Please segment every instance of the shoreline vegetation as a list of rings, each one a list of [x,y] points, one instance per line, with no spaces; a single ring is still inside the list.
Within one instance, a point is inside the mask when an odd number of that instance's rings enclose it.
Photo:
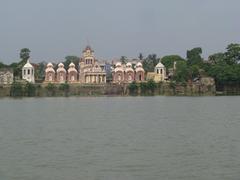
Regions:
[[[66,83],[62,84],[48,84],[14,83],[10,86],[0,87],[0,97],[60,97],[83,96],[157,96],[161,95],[166,96],[215,96],[216,94],[215,85],[208,85],[200,83],[182,84],[178,84],[171,82],[166,82],[156,83],[151,80],[150,81],[139,83],[134,82],[130,84],[101,84],[103,85],[69,84]]]

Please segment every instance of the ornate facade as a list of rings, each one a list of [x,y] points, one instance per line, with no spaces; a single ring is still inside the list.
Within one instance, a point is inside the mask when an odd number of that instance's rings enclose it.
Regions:
[[[79,79],[80,83],[86,83],[95,84],[106,83],[106,71],[100,67],[99,63],[96,60],[94,56],[94,52],[91,48],[90,46],[87,46],[83,52],[83,56],[80,61],[79,66]]]
[[[144,73],[145,75],[145,72],[143,68],[142,69],[142,65],[139,61],[137,64],[135,70],[132,67],[132,65],[129,61],[126,65],[122,65],[119,61],[117,64],[116,62],[116,67],[112,72],[113,82],[116,83],[130,83],[134,81],[140,82],[145,80]]]

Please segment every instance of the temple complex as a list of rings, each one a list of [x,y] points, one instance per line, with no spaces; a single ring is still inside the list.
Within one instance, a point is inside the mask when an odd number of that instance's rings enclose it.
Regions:
[[[142,63],[138,62],[134,70],[131,63],[129,62],[125,65],[124,65],[119,62],[117,62],[115,67],[112,72],[113,82],[114,83],[130,83],[134,81],[139,82],[144,81],[145,79],[144,74],[145,76],[145,72],[143,68],[142,67]]]
[[[70,63],[68,69],[69,70],[66,70],[63,63],[59,63],[56,71],[54,70],[53,65],[52,63],[48,63],[47,67],[45,70],[45,82],[59,83],[63,83],[67,82],[72,83],[78,83],[97,84],[106,83],[106,71],[100,66],[98,62],[95,58],[94,56],[94,52],[89,45],[84,50],[79,62],[79,71],[75,68],[75,64],[74,63]]]

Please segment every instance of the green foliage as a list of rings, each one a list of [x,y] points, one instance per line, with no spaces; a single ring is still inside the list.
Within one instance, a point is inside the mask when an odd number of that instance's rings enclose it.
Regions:
[[[48,93],[48,95],[53,96],[55,95],[56,87],[54,84],[50,83],[48,83],[48,84],[45,88],[47,89]]]
[[[188,80],[189,74],[187,64],[185,61],[179,61],[178,63],[177,61],[176,67],[176,71],[175,71],[173,79],[177,81],[178,82],[186,82]]]
[[[240,44],[229,44],[226,49],[227,51],[224,53],[219,53],[209,56],[209,60],[211,64],[207,67],[205,67],[205,70],[208,74],[209,75],[215,78],[215,80],[219,83],[223,83],[236,82],[240,82]]]
[[[182,61],[186,61],[180,56],[176,55],[170,55],[168,56],[164,56],[161,60],[162,63],[167,69],[172,68],[173,68],[174,64],[174,62]]]
[[[240,44],[231,44],[227,46],[227,52],[225,54],[226,58],[225,56],[225,60],[228,65],[232,65],[236,64],[240,62]]]
[[[60,90],[64,92],[65,96],[68,96],[69,91],[70,87],[68,83],[62,83],[61,85],[60,83],[59,90]]]
[[[47,84],[46,89],[49,91],[51,91],[57,88],[56,87],[53,83],[48,83],[48,86]]]
[[[127,59],[126,56],[121,56],[120,60],[122,64],[126,64],[127,63]]]
[[[147,89],[151,91],[152,95],[153,94],[157,86],[156,82],[153,80],[151,79],[147,81]]]
[[[129,84],[129,87],[128,85],[130,95],[136,95],[138,90],[138,86],[136,82],[134,80],[133,82]]]
[[[192,79],[193,79],[200,76],[200,71],[199,73],[200,68],[199,65],[193,65],[189,67],[189,71],[190,69],[189,74],[191,78]]]
[[[142,53],[139,53],[139,57],[138,57],[141,62],[143,59],[144,58]]]
[[[15,82],[11,85],[10,94],[10,96],[15,97],[19,97],[23,96],[24,93],[23,88],[21,83]]]
[[[147,87],[147,83],[145,82],[141,82],[140,85],[141,92],[142,94],[146,94],[148,88]]]
[[[158,56],[155,54],[152,54],[148,55],[148,57],[144,59],[142,65],[143,63],[143,67],[146,72],[153,72],[155,67],[158,63],[160,60],[161,59],[156,57]]]
[[[209,56],[208,60],[212,65],[219,64],[224,64],[225,54],[223,53],[216,53],[214,54]]]
[[[36,93],[36,88],[33,84],[28,82],[25,86],[24,91],[26,96],[30,97],[34,97]]]
[[[3,68],[7,68],[9,66],[5,64],[1,62],[0,62],[0,69]]]
[[[27,48],[23,48],[22,50],[21,48],[20,55],[20,59],[22,59],[25,63],[30,57],[30,53],[31,51]]]
[[[80,60],[80,58],[76,56],[67,56],[66,55],[65,60],[63,63],[66,69],[67,68],[68,68],[70,63],[74,63],[77,68],[77,66]]]
[[[170,81],[169,86],[173,89],[177,88],[176,87],[176,82],[174,81]]]
[[[196,65],[201,65],[203,62],[203,60],[201,56],[202,52],[202,49],[199,47],[195,48],[191,50],[188,50],[187,53],[187,62],[189,66]]]
[[[64,91],[68,91],[70,87],[69,84],[65,83],[61,83],[63,84],[60,84],[59,89],[60,90]]]

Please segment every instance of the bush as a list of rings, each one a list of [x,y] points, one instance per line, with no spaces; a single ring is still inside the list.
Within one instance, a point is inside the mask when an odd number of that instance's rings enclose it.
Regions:
[[[62,84],[61,85],[60,83],[59,90],[64,91],[65,96],[68,96],[70,86],[68,85],[70,84],[64,83]]]
[[[146,94],[147,90],[147,83],[145,82],[141,82],[140,84],[141,94]]]
[[[70,87],[69,84],[65,83],[61,84],[60,83],[59,90],[65,91],[68,91]]]
[[[157,86],[156,82],[154,80],[150,79],[149,81],[148,79],[147,85],[147,89],[150,90],[153,95],[154,93],[154,92]]]
[[[54,84],[50,83],[49,82],[47,86],[46,87],[46,88],[48,92],[48,95],[52,96],[55,95],[56,87]]]
[[[24,91],[26,96],[31,97],[35,96],[36,92],[36,88],[33,84],[28,82],[25,86]]]
[[[138,90],[138,86],[136,82],[134,80],[131,84],[130,83],[128,87],[129,89],[129,93],[132,95],[136,95]]]
[[[19,97],[23,96],[24,92],[23,94],[23,88],[21,83],[15,82],[11,85],[10,96],[15,97]]]

